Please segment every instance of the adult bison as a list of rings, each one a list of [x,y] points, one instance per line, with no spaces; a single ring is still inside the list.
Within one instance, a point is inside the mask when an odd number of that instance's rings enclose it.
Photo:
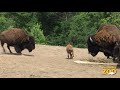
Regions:
[[[13,52],[10,50],[10,46],[13,46],[14,47],[16,52],[19,53],[21,53],[22,50],[27,49],[28,49],[29,53],[30,52],[34,49],[35,49],[35,41],[33,36],[29,36],[25,31],[19,28],[15,28],[7,30],[6,30],[0,33],[0,37],[1,45],[3,49],[4,53],[5,52],[4,45],[5,42],[7,45],[7,47],[9,50],[11,54]]]
[[[106,25],[102,25],[98,30],[96,34],[88,37],[87,43],[88,47],[88,51],[92,56],[96,56],[98,53],[99,52],[103,52],[109,59],[109,55],[110,56],[114,57],[113,56],[114,47],[116,46],[116,43],[120,42],[120,31],[115,25],[107,24]]]

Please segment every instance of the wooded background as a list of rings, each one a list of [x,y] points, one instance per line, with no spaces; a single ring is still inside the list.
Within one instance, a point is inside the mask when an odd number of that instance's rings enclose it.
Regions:
[[[27,31],[29,34],[34,36],[35,38],[36,43],[41,44],[55,45],[66,46],[66,45],[68,42],[72,42],[74,47],[82,48],[86,48],[87,46],[86,40],[89,35],[93,35],[102,24],[113,24],[117,26],[119,29],[120,25],[120,12],[0,12],[0,31],[2,31],[11,28],[21,28]]]

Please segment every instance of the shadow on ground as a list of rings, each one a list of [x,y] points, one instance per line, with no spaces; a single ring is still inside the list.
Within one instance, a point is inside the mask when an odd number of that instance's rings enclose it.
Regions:
[[[33,55],[25,54],[13,53],[0,53],[3,54],[11,55],[15,55],[22,56],[20,55],[29,56],[35,56]]]

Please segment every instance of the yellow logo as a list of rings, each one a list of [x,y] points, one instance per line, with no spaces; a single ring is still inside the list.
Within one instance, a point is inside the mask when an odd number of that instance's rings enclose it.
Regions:
[[[106,67],[102,67],[102,74],[107,75],[105,74],[112,75],[113,75],[117,73],[116,67],[112,66],[104,66]]]

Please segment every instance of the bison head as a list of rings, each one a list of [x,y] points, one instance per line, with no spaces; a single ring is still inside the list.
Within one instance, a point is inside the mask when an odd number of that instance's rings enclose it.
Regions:
[[[25,42],[24,41],[20,47],[22,52],[23,49],[28,49],[29,53],[30,52],[34,49],[35,49],[35,40],[33,36],[28,36],[28,38]]]
[[[15,50],[17,53],[21,53],[22,50],[27,49],[28,49],[29,53],[30,52],[34,49],[35,49],[35,41],[33,36],[28,36],[28,37],[25,41],[14,46]]]
[[[33,36],[29,36],[28,43],[26,46],[26,47],[29,51],[30,53],[34,48],[35,50],[35,40]]]
[[[92,56],[96,56],[97,55],[99,51],[99,47],[96,42],[93,38],[95,36],[91,36],[89,37],[88,38],[87,43],[88,47],[88,51]]]

